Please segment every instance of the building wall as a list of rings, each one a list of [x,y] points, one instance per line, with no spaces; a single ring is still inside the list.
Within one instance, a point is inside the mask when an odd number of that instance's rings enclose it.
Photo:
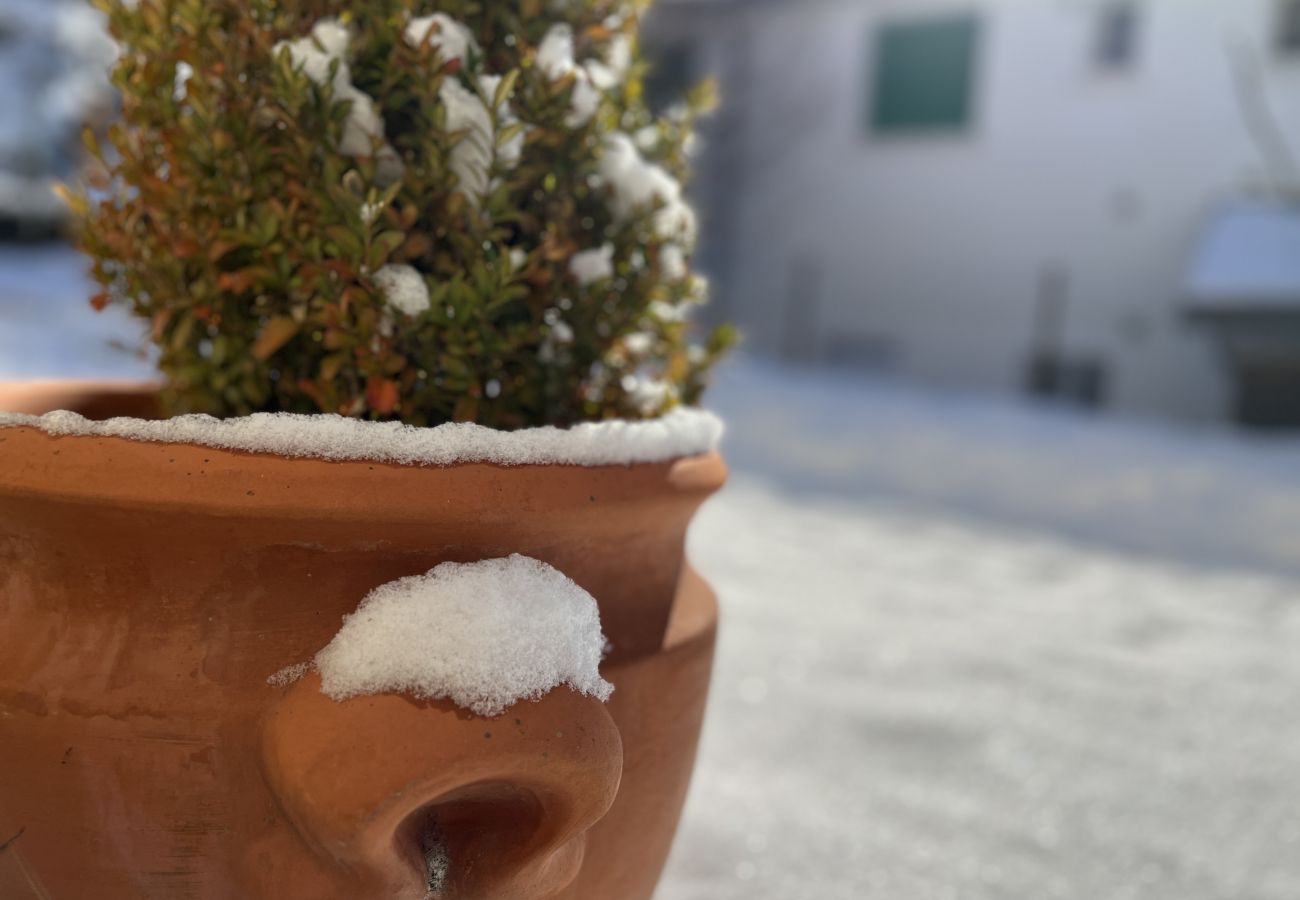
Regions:
[[[1019,391],[1034,340],[1036,311],[1044,292],[1065,297],[1063,350],[1101,360],[1108,376],[1107,406],[1118,410],[1198,419],[1223,416],[1228,398],[1223,364],[1205,335],[1183,321],[1178,300],[1181,280],[1197,230],[1216,204],[1265,185],[1273,175],[1244,124],[1230,56],[1247,47],[1259,61],[1265,101],[1300,152],[1300,56],[1282,57],[1273,50],[1276,0],[1149,0],[1142,4],[1135,63],[1125,71],[1099,71],[1093,53],[1099,5],[1095,0],[891,0],[669,4],[649,31],[650,39],[691,39],[706,67],[720,76],[728,112],[701,162],[703,202],[722,216],[706,215],[704,263],[718,276],[721,309],[743,327],[754,350],[786,356],[854,361],[930,383]],[[881,24],[975,9],[981,22],[973,120],[961,133],[920,136],[880,135],[868,128],[874,30]],[[731,180],[718,191],[718,171]]]

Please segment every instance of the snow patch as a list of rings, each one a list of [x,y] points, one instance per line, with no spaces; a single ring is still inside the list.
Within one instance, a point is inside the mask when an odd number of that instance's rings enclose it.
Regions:
[[[267,682],[270,686],[285,687],[301,679],[311,668],[311,663],[297,663],[282,668],[268,677]]]
[[[118,437],[145,442],[184,443],[236,451],[269,453],[292,458],[314,458],[338,461],[365,460],[410,465],[449,465],[478,462],[500,465],[626,465],[661,462],[715,451],[722,433],[722,423],[714,414],[694,408],[677,408],[656,419],[582,423],[566,429],[548,426],[506,432],[471,423],[447,423],[426,429],[397,422],[373,422],[329,414],[258,413],[249,416],[220,419],[198,413],[161,420],[122,418],[94,421],[68,411],[55,411],[41,416],[0,412],[0,427],[35,427],[52,436]]]
[[[566,124],[570,127],[579,127],[587,123],[597,111],[602,94],[593,83],[598,78],[612,86],[613,75],[606,65],[597,64],[598,72],[593,78],[592,65],[581,67],[576,64],[573,31],[567,24],[557,23],[548,30],[537,50],[536,61],[537,68],[553,82],[573,74],[574,82],[570,98],[570,110],[566,118]]]
[[[660,300],[651,301],[648,310],[649,314],[663,323],[679,323],[687,321],[690,310],[687,303],[673,304]]]
[[[496,148],[496,158],[504,167],[511,168],[517,166],[521,158],[525,141],[525,131],[520,130]],[[489,74],[481,74],[478,80],[485,104],[490,107],[494,102],[494,98],[502,80],[502,76]],[[503,130],[520,122],[519,118],[515,114],[507,99],[503,99],[501,106],[496,110],[498,130]]]
[[[535,61],[539,70],[553,81],[564,77],[576,68],[574,42],[571,28],[566,24],[555,24],[547,31],[538,47]]]
[[[536,559],[516,554],[503,558],[471,563],[443,563],[425,574],[391,581],[370,592],[313,662],[322,677],[321,690],[336,701],[367,694],[400,692],[427,699],[447,699],[479,715],[494,717],[521,700],[536,699],[562,684],[605,702],[614,688],[598,674],[605,641],[597,606],[592,596],[561,572]]]
[[[661,273],[664,279],[671,282],[681,281],[688,273],[684,251],[680,245],[673,243],[667,243],[660,248],[659,261]]]
[[[348,100],[351,104],[339,150],[344,154],[356,156],[377,155],[393,174],[400,173],[400,162],[394,150],[386,144],[376,153],[372,140],[384,141],[383,122],[371,98],[352,84],[346,55],[352,38],[345,26],[332,18],[316,22],[308,36],[292,40],[282,40],[274,46],[275,55],[287,50],[294,65],[316,84],[321,86],[332,83],[335,100]],[[329,69],[337,60],[332,82]]]
[[[628,374],[623,376],[621,384],[628,397],[642,415],[650,415],[676,398],[675,387],[667,381],[642,374]]]
[[[654,339],[653,335],[645,332],[633,332],[623,337],[623,345],[626,351],[634,357],[641,357],[647,355],[653,347]]]
[[[463,135],[451,150],[450,164],[461,191],[476,204],[487,191],[495,144],[493,124],[489,110],[480,98],[453,78],[446,78],[440,88],[439,95],[446,111],[446,126],[449,131],[464,131]]]
[[[632,137],[622,132],[614,132],[607,136],[599,166],[600,177],[614,190],[610,209],[619,220],[626,220],[639,210],[656,207],[653,217],[654,228],[658,237],[665,240],[681,239],[688,244],[693,244],[696,232],[695,214],[683,199],[681,184],[662,167],[643,158]]]
[[[424,278],[418,271],[408,264],[390,264],[384,266],[374,273],[373,279],[379,289],[391,306],[408,315],[415,316],[429,309],[430,305],[430,294]]]
[[[578,252],[571,257],[569,264],[569,271],[581,286],[585,286],[594,282],[612,277],[613,273],[613,264],[614,246],[609,242],[599,247]]]
[[[414,18],[409,21],[404,33],[406,43],[417,48],[427,37],[430,45],[445,62],[459,61],[463,63],[468,62],[470,51],[478,53],[478,47],[473,34],[468,27],[444,13],[434,13],[427,16]]]

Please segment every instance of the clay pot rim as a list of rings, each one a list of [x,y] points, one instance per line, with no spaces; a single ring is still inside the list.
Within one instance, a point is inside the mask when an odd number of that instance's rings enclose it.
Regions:
[[[389,464],[416,467],[451,467],[462,465],[603,467],[664,463],[716,453],[722,433],[721,419],[703,408],[678,407],[658,418],[642,420],[618,419],[508,430],[471,423],[447,423],[424,427],[393,421],[376,422],[333,414],[291,414],[275,420],[264,413],[220,418],[200,414],[161,418],[150,415],[95,415],[104,412],[140,412],[153,407],[159,386],[152,382],[55,381],[0,382],[0,404],[7,386],[27,395],[26,409],[7,413],[0,407],[0,428],[29,427],[56,437],[119,438],[135,442],[191,446],[278,457]],[[71,396],[73,409],[50,409],[48,399],[67,400]],[[179,433],[161,431],[169,423],[180,427]],[[66,414],[60,421],[47,421],[44,416]],[[258,427],[238,429],[256,422]]]
[[[430,504],[493,510],[506,517],[521,504],[537,503],[579,512],[593,502],[650,502],[668,495],[713,493],[726,479],[726,466],[716,450],[657,461],[598,464],[529,463],[507,464],[469,460],[442,464],[400,462],[368,459],[331,459],[209,446],[191,442],[160,442],[97,434],[51,434],[34,424],[0,424],[0,457],[12,460],[0,466],[0,493],[56,498],[73,503],[111,503],[121,508],[162,511],[184,510],[218,515],[417,524],[427,517]],[[139,398],[142,389],[153,390],[153,385],[81,382],[85,397],[102,400],[105,395]]]

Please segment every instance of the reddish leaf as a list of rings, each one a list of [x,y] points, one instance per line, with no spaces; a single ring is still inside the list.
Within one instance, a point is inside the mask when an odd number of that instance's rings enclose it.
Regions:
[[[372,411],[380,415],[390,415],[396,408],[399,401],[398,383],[388,379],[372,377],[367,380],[366,391],[367,404]]]
[[[299,326],[294,320],[286,316],[277,316],[269,321],[263,328],[251,348],[252,355],[261,360],[267,359],[285,344],[297,333]]]
[[[230,252],[240,246],[240,242],[224,239],[220,239],[213,242],[210,246],[208,252],[208,259],[213,262],[217,261]]]

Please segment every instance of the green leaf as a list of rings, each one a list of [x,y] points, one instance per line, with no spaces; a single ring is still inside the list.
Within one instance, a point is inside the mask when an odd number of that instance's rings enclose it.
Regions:
[[[379,269],[388,261],[389,256],[405,242],[406,237],[403,233],[396,231],[387,231],[379,234],[373,240],[367,261],[372,271]]]

